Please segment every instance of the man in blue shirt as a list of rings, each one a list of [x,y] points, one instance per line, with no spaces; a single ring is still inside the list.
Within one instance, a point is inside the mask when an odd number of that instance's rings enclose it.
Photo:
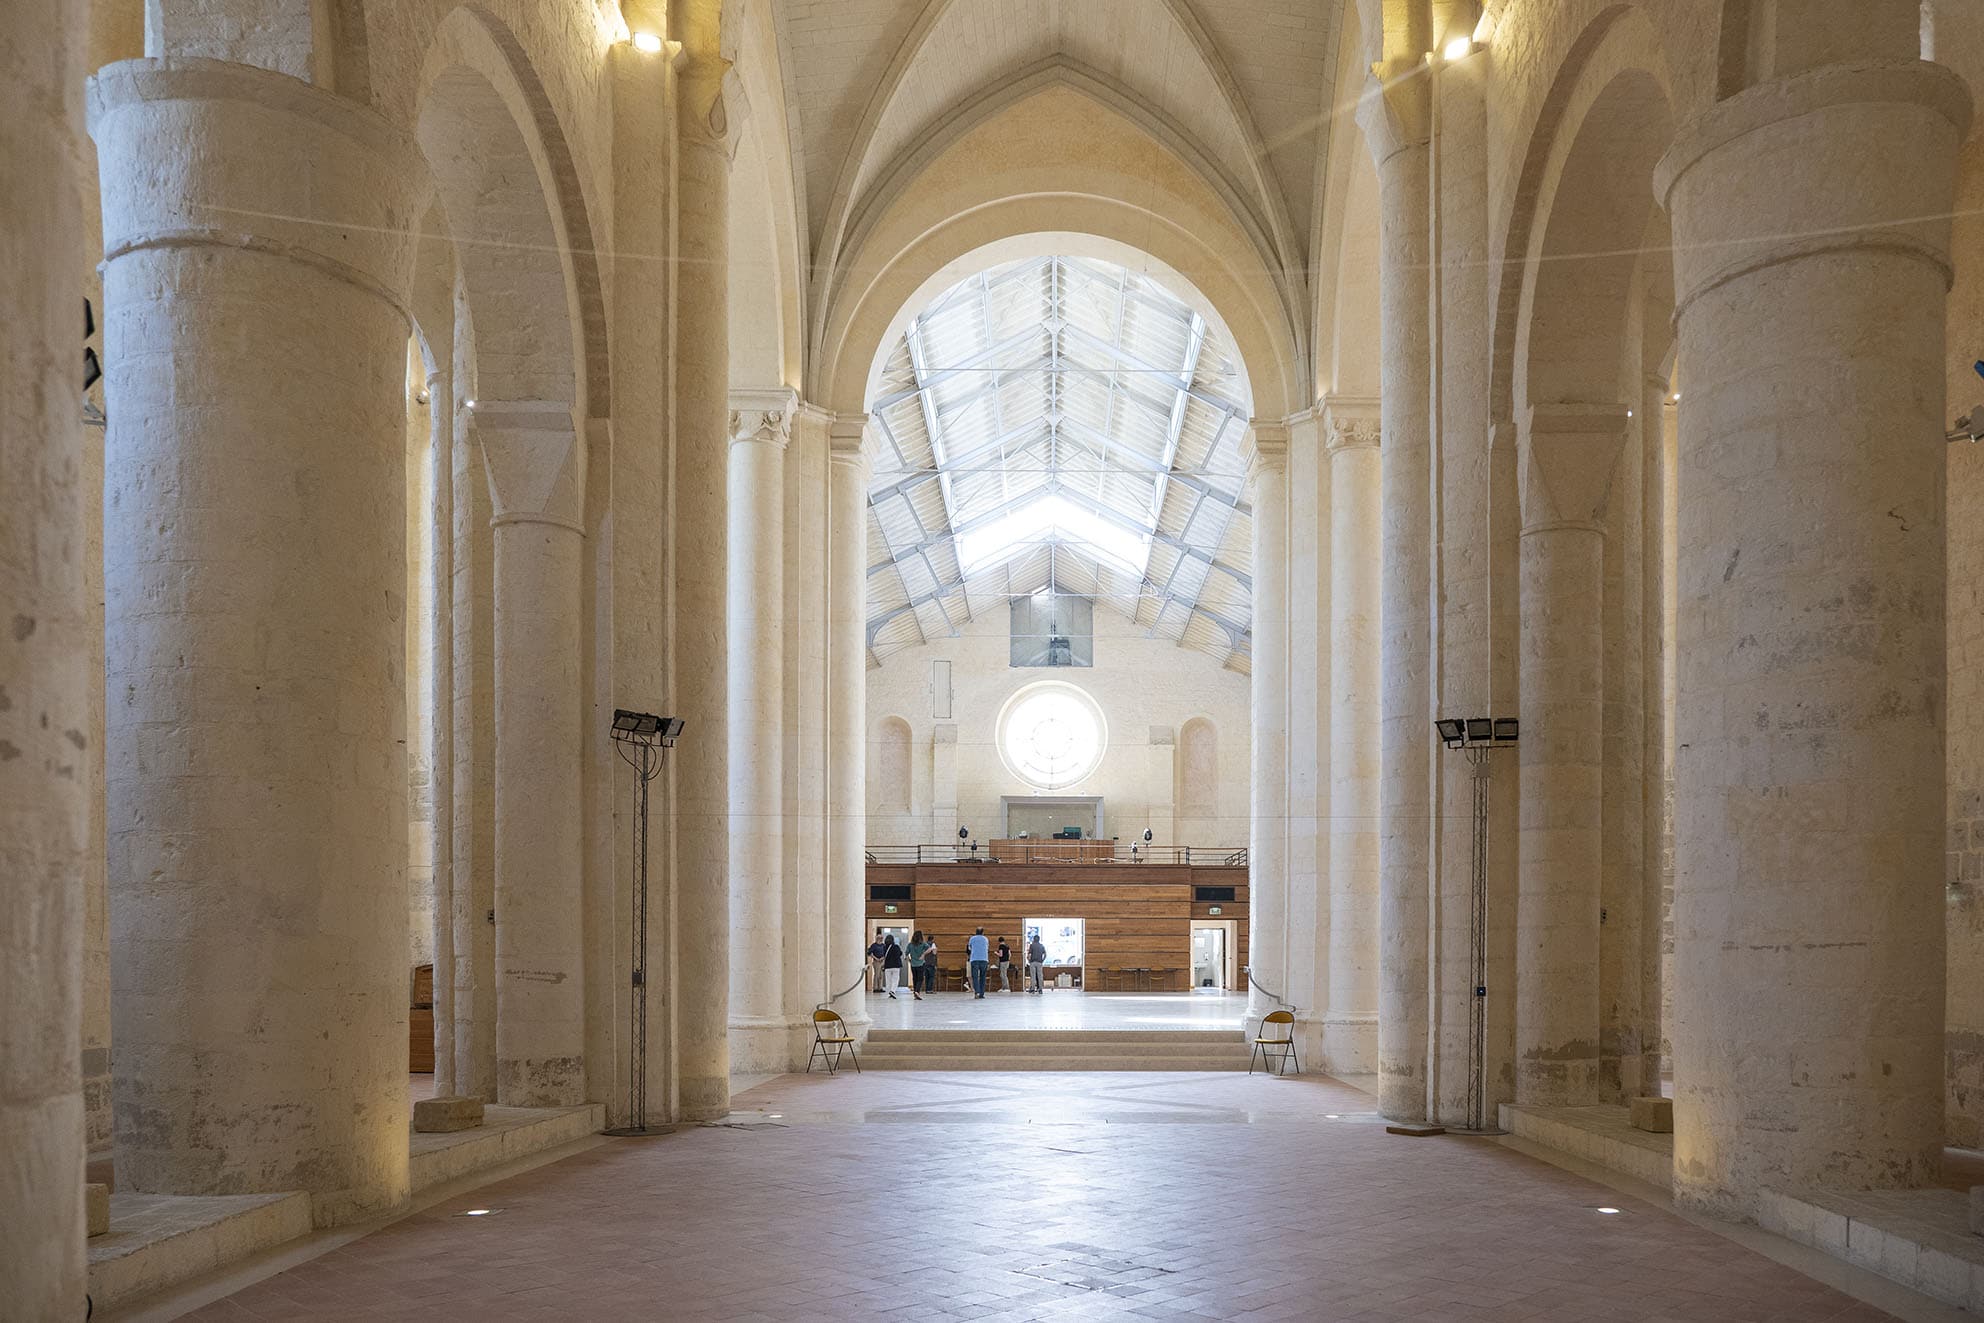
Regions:
[[[971,980],[975,999],[984,999],[989,958],[989,943],[982,927],[978,927],[973,936],[968,939],[968,952]]]

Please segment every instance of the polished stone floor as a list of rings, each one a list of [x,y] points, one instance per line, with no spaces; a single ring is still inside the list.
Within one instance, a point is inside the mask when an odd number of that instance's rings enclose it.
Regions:
[[[1064,1029],[1069,1030],[1192,1030],[1240,1028],[1248,1002],[1244,994],[1199,992],[1147,993],[1092,993],[1075,990],[1049,989],[1040,994],[998,991],[996,977],[982,1001],[965,992],[932,992],[918,1001],[905,989],[893,1000],[880,993],[867,995],[866,1006],[875,1027],[893,1029],[974,1030]]]
[[[1387,1136],[1365,1093],[1328,1079],[1222,1075],[879,1074],[781,1077],[740,1095],[731,1122],[647,1140],[611,1142],[421,1211],[199,1310],[198,1320],[812,1320],[1334,1320],[1651,1320],[1808,1323],[1943,1315],[1884,1312],[1668,1209],[1488,1140]],[[1820,1260],[1806,1267],[1864,1291],[1854,1271]]]

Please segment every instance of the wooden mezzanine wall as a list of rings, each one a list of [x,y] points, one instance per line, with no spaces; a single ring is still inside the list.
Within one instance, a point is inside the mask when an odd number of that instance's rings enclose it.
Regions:
[[[1026,918],[1073,917],[1084,919],[1086,966],[1069,968],[1091,991],[1143,986],[1128,970],[1145,969],[1150,987],[1184,991],[1190,986],[1192,920],[1234,920],[1238,971],[1247,948],[1247,868],[1144,864],[1021,864],[989,863],[869,864],[868,919],[930,932],[939,945],[939,969],[957,972],[965,963],[966,939],[982,924],[994,947],[1002,934],[1013,947],[1016,962],[1023,962],[1023,923]],[[1210,914],[1213,902],[1194,902],[1195,886],[1233,887],[1234,900],[1218,902],[1219,914]],[[910,886],[910,898],[885,902],[873,898],[873,886]],[[1236,973],[1237,991],[1246,987],[1245,972]],[[1065,967],[1049,967],[1050,977]]]

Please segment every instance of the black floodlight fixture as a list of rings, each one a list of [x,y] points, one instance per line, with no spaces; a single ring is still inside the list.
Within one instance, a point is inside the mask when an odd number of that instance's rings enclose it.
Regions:
[[[1492,740],[1492,720],[1486,717],[1467,718],[1466,729],[1467,738],[1470,743],[1486,743]]]
[[[1493,741],[1498,744],[1512,744],[1518,742],[1519,734],[1519,719],[1510,717],[1508,718],[1496,718],[1493,722]]]
[[[970,834],[970,829],[966,826],[961,826],[958,830],[958,837],[962,840],[968,839]]]
[[[663,717],[659,733],[662,744],[667,747],[672,747],[681,734],[686,724],[684,719],[672,717]]]
[[[1153,831],[1147,827],[1142,834],[1142,841],[1147,844],[1153,840]]]
[[[1465,723],[1459,719],[1439,719],[1434,722],[1439,738],[1449,748],[1458,748],[1465,742],[1466,736]]]
[[[616,708],[613,717],[612,727],[615,733],[641,737],[652,737],[659,734],[663,718],[652,714],[640,713]]]

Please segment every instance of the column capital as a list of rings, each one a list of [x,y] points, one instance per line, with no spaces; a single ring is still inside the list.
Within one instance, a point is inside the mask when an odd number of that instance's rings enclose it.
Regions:
[[[1422,56],[1398,58],[1371,66],[1355,115],[1375,164],[1381,166],[1398,152],[1426,145],[1430,140],[1430,78]]]
[[[1970,95],[1961,79],[1947,68],[1922,61],[1879,61],[1826,66],[1749,88],[1714,105],[1684,127],[1655,169],[1655,195],[1674,221],[1676,320],[1680,322],[1696,299],[1723,284],[1784,262],[1831,253],[1871,250],[1914,255],[1952,279],[1949,249],[1956,156],[1971,119]],[[1856,174],[1852,187],[1841,187],[1842,171]]]
[[[770,444],[782,451],[789,446],[792,426],[798,403],[797,392],[785,387],[778,388],[733,390],[729,397],[728,437],[730,444]]]
[[[380,298],[411,322],[410,295],[417,237],[430,172],[416,144],[383,116],[351,100],[292,77],[253,65],[189,58],[127,60],[102,67],[86,84],[88,124],[102,166],[105,264],[148,249],[197,247],[246,250],[310,266]],[[202,151],[187,157],[179,144],[200,141]],[[156,168],[159,160],[178,160],[174,169]]]
[[[1382,434],[1380,398],[1374,396],[1329,395],[1325,399],[1322,407],[1326,424],[1326,449],[1331,455],[1346,449],[1379,448]]]
[[[491,527],[515,523],[544,523],[584,533],[582,517],[586,449],[580,444],[571,404],[548,401],[477,401],[469,406],[471,435],[483,454],[492,508]]]
[[[1570,528],[1600,531],[1616,463],[1632,423],[1633,411],[1624,404],[1534,404],[1525,416],[1517,439],[1522,532],[1526,534]]]
[[[1285,422],[1265,420],[1253,420],[1249,425],[1240,447],[1250,483],[1261,471],[1286,472],[1290,429]]]
[[[829,432],[829,458],[831,463],[852,467],[857,466],[866,474],[868,462],[865,437],[871,418],[866,414],[842,414],[834,417]]]

